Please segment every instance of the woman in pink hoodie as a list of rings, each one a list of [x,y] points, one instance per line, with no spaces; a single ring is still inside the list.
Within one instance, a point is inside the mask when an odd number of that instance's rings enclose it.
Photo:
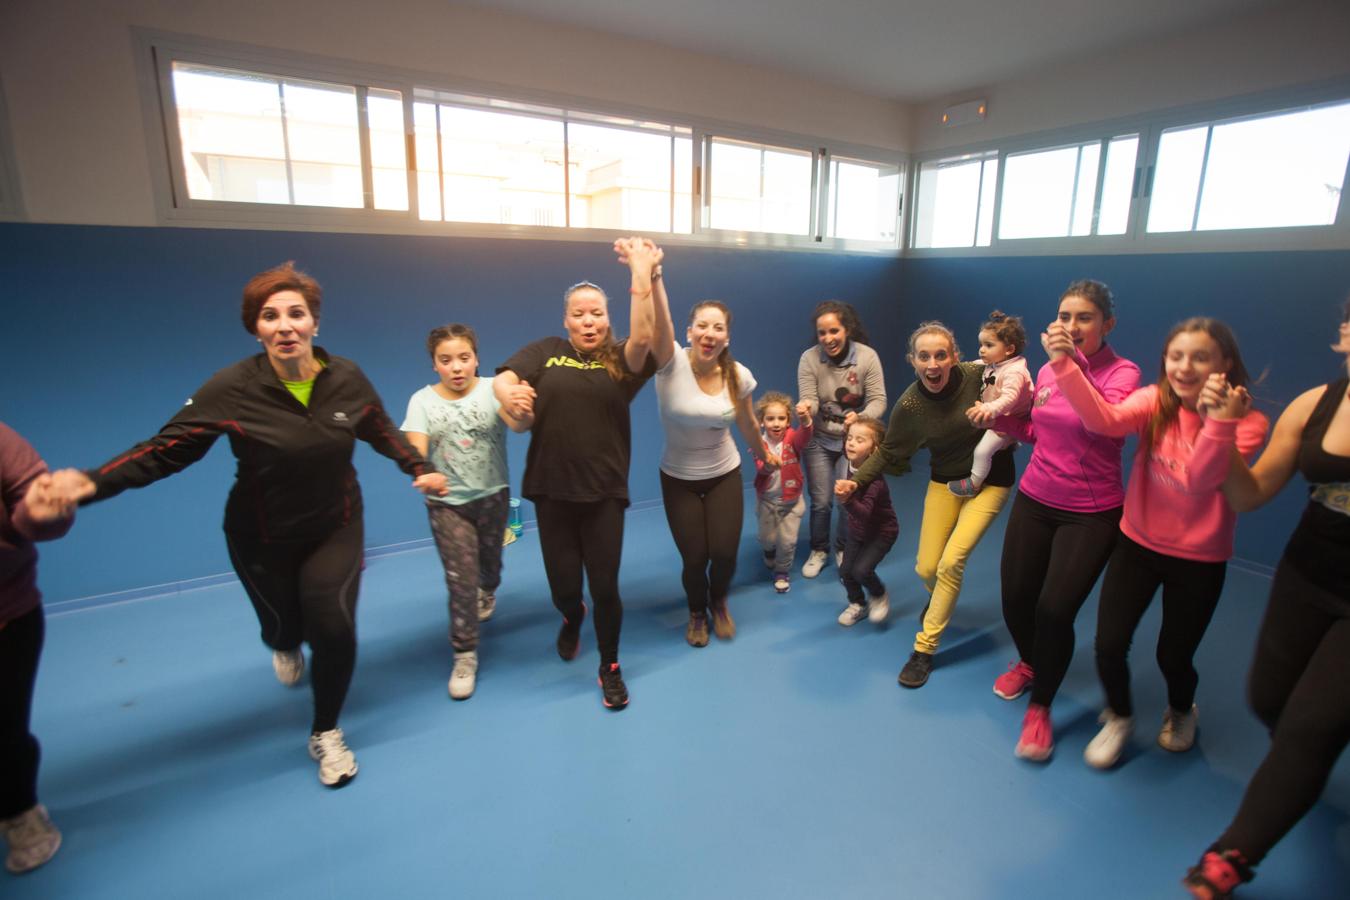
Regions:
[[[1168,705],[1157,741],[1166,750],[1183,753],[1194,745],[1197,718],[1194,698],[1199,678],[1192,661],[1219,601],[1232,548],[1236,516],[1220,489],[1228,473],[1233,446],[1249,462],[1264,442],[1270,423],[1262,413],[1247,409],[1249,377],[1232,331],[1219,320],[1198,317],[1185,320],[1173,328],[1164,343],[1159,381],[1112,405],[1091,389],[1069,356],[1071,341],[1062,327],[1054,323],[1042,338],[1061,390],[1090,432],[1115,438],[1137,433],[1140,439],[1126,495],[1121,530],[1102,585],[1096,640],[1096,661],[1107,699],[1100,733],[1086,746],[1085,759],[1092,766],[1103,769],[1116,764],[1134,727],[1127,657],[1135,630],[1157,591],[1162,588],[1162,622],[1155,655],[1168,686]]]

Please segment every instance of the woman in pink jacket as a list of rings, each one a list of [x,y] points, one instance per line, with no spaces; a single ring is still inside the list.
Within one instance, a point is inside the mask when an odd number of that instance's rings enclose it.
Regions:
[[[1198,679],[1192,660],[1219,601],[1232,548],[1236,515],[1220,491],[1228,472],[1233,446],[1249,462],[1264,442],[1269,423],[1263,414],[1247,409],[1249,377],[1231,329],[1214,318],[1190,318],[1173,327],[1164,344],[1159,381],[1112,405],[1091,388],[1069,356],[1073,346],[1065,329],[1055,322],[1043,337],[1059,387],[1090,432],[1112,437],[1140,435],[1117,541],[1102,586],[1096,638],[1096,661],[1107,699],[1100,733],[1086,746],[1085,759],[1092,767],[1107,768],[1117,763],[1134,726],[1127,657],[1135,630],[1157,591],[1162,588],[1162,622],[1155,655],[1168,687],[1168,705],[1157,741],[1166,750],[1183,753],[1194,745],[1197,718],[1194,700]]]
[[[1089,433],[1061,390],[1055,372],[1048,363],[1038,373],[1030,420],[1002,415],[990,427],[1033,445],[1032,456],[1024,472],[1005,533],[1001,567],[1003,617],[1021,658],[993,683],[996,695],[1011,701],[1030,688],[1030,700],[1015,753],[1021,758],[1044,762],[1054,751],[1049,709],[1071,662],[1074,646],[1074,620],[1115,547],[1124,500],[1121,456],[1124,440]],[[1105,340],[1116,323],[1111,289],[1099,281],[1084,280],[1071,283],[1060,298],[1057,320],[1071,338],[1071,363],[1107,403],[1120,402],[1137,388],[1141,372],[1133,362],[1117,356]]]

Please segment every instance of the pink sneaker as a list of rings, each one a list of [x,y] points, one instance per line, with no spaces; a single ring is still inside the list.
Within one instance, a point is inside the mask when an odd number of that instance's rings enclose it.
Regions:
[[[993,687],[993,693],[1006,700],[1013,700],[1021,696],[1034,680],[1034,673],[1032,668],[1023,661],[1019,661],[1009,665],[1008,671],[998,677],[995,681]]]
[[[1221,853],[1213,851],[1206,852],[1198,864],[1190,869],[1182,883],[1192,895],[1203,900],[1219,900],[1232,897],[1232,892],[1239,884],[1252,880],[1253,874],[1240,853],[1234,850],[1228,850]]]
[[[1015,756],[1031,761],[1040,762],[1048,760],[1053,753],[1054,743],[1049,708],[1033,703],[1029,705],[1024,717],[1021,735],[1015,749]]]

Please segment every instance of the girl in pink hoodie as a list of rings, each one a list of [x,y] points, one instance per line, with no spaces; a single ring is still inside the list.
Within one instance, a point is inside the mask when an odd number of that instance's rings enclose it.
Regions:
[[[1088,745],[1084,757],[1091,766],[1105,768],[1116,764],[1132,731],[1133,715],[1127,658],[1133,635],[1160,585],[1163,607],[1156,657],[1167,683],[1169,703],[1157,741],[1173,753],[1188,750],[1194,743],[1197,715],[1194,699],[1198,678],[1192,660],[1219,600],[1232,550],[1236,515],[1220,491],[1228,472],[1232,447],[1249,461],[1264,442],[1268,428],[1267,417],[1247,407],[1246,387],[1250,380],[1232,331],[1219,320],[1197,317],[1176,324],[1165,340],[1159,382],[1135,392],[1114,405],[1092,390],[1069,355],[1073,347],[1062,327],[1053,324],[1042,337],[1060,388],[1089,431],[1117,438],[1136,433],[1140,438],[1126,494],[1120,537],[1107,567],[1101,592],[1096,641],[1097,668],[1107,696],[1101,731]]]

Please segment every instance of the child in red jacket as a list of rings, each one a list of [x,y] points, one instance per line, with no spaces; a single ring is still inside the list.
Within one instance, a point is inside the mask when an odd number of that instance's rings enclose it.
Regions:
[[[763,550],[765,564],[771,571],[775,590],[781,594],[790,590],[790,571],[793,564],[800,525],[806,509],[803,493],[803,475],[800,459],[802,451],[813,435],[813,427],[808,405],[801,403],[796,405],[799,426],[791,428],[792,400],[786,394],[770,391],[761,397],[755,408],[762,427],[768,458],[767,463],[757,460],[755,482],[760,543]]]

